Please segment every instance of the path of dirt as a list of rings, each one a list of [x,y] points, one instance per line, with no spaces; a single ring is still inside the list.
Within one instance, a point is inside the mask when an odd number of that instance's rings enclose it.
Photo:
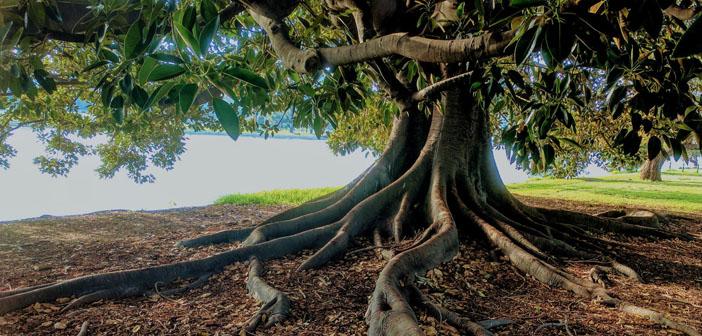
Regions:
[[[232,248],[234,244],[191,250],[177,249],[173,243],[188,237],[257,222],[283,209],[279,207],[245,206],[213,206],[209,207],[153,212],[116,211],[77,216],[44,218],[0,225],[0,291],[100,272],[128,269],[202,257]],[[456,258],[420,279],[422,289],[437,301],[473,320],[506,318],[516,322],[496,331],[496,335],[676,335],[673,331],[579,298],[563,290],[551,289],[515,271],[503,257],[491,255],[486,248],[475,243],[465,243]],[[227,267],[226,271],[214,277],[204,286],[168,300],[155,296],[100,302],[63,313],[58,312],[69,299],[36,305],[0,317],[0,335],[76,335],[82,323],[88,320],[90,335],[239,335],[248,318],[257,310],[258,304],[246,294],[245,281],[247,266],[242,263]],[[373,251],[369,250],[349,255],[320,269],[293,275],[293,271],[307,253],[267,263],[267,279],[290,295],[293,304],[292,317],[280,326],[260,331],[259,335],[364,335],[366,331],[363,315],[377,275],[383,264]],[[668,312],[676,319],[702,330],[702,216],[685,215],[672,221],[670,229],[678,231],[685,230],[696,237],[697,241],[630,239],[624,240],[631,252],[627,261],[646,280],[645,284],[636,284],[615,276],[612,290],[623,299]],[[606,207],[562,201],[522,198],[529,204],[572,209],[592,213],[603,211]],[[452,327],[420,313],[419,318],[428,335],[459,335]],[[583,277],[587,276],[588,266],[576,263],[568,268]]]

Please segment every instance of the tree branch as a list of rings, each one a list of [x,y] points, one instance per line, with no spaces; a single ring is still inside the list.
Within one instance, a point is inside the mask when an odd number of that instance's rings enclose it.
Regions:
[[[412,100],[416,102],[422,101],[430,98],[446,90],[456,86],[468,80],[472,74],[472,71],[471,71],[452,77],[439,81],[433,84],[428,86],[423,89],[412,94]]]
[[[508,52],[507,47],[515,33],[511,32],[496,33],[490,32],[464,39],[452,40],[440,40],[408,35],[407,33],[394,33],[370,40],[356,45],[331,48],[320,48],[319,53],[324,64],[337,65],[350,64],[393,55],[398,55],[418,61],[433,63],[454,63],[494,56],[506,55]]]
[[[301,73],[308,73],[317,70],[320,64],[318,54],[313,50],[302,50],[296,47],[288,38],[286,25],[280,21],[259,13],[248,7],[248,11],[252,17],[266,32],[270,40],[274,50],[278,56],[283,62],[286,67]]]

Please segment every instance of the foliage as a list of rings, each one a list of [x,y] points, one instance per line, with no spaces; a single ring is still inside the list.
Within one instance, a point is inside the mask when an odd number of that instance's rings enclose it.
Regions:
[[[224,130],[235,140],[241,132],[257,132],[268,136],[280,130],[269,118],[274,113],[291,114],[295,127],[312,129],[319,138],[332,128],[331,147],[341,154],[357,148],[379,151],[391,117],[399,111],[382,92],[383,75],[377,64],[382,63],[399,74],[408,89],[421,89],[444,78],[434,65],[405,57],[391,57],[341,66],[323,66],[306,75],[297,73],[278,60],[264,31],[249,14],[225,15],[234,3],[218,0],[158,1],[103,1],[71,11],[61,10],[62,3],[51,0],[39,2],[21,1],[4,9],[0,21],[0,93],[0,166],[6,166],[14,151],[4,142],[17,125],[29,125],[41,134],[52,157],[36,158],[41,170],[54,174],[65,174],[81,155],[98,154],[104,163],[97,171],[106,178],[123,168],[139,183],[154,179],[145,170],[151,165],[170,169],[184,149],[182,140],[186,130]],[[387,27],[436,40],[457,40],[489,32],[511,32],[509,54],[471,61],[474,71],[466,88],[474,91],[480,105],[491,111],[495,138],[507,150],[512,161],[535,172],[554,172],[567,177],[576,174],[593,153],[603,162],[638,160],[668,148],[675,158],[687,156],[683,142],[694,134],[702,134],[701,93],[695,83],[702,73],[698,34],[701,14],[688,21],[664,14],[663,10],[678,3],[667,1],[618,2],[592,0],[586,4],[564,1],[459,2],[454,10],[437,12],[433,1],[412,1],[400,23],[391,15],[376,24],[376,33],[382,35]],[[357,44],[360,39],[345,21],[354,14],[346,10],[323,16],[329,3],[309,0],[304,6],[281,7],[292,43],[305,49]],[[80,144],[80,138],[106,134],[109,143],[93,148]],[[435,106],[430,100],[419,107],[428,114]],[[604,130],[594,137],[583,129]]]

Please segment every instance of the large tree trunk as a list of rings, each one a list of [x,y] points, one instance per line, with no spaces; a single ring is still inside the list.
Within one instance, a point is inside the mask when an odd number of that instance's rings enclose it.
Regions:
[[[694,329],[670,320],[662,314],[616,299],[596,283],[569,273],[552,263],[560,257],[574,257],[596,261],[596,272],[617,271],[638,278],[631,269],[613,260],[607,255],[612,241],[599,240],[593,233],[616,232],[667,237],[673,237],[665,231],[572,212],[528,207],[513,197],[500,179],[492,153],[487,112],[474,104],[473,93],[464,87],[447,90],[429,118],[415,106],[405,106],[404,111],[395,122],[388,146],[378,161],[358,178],[336,193],[281,213],[254,227],[216,233],[182,242],[181,246],[193,248],[204,245],[243,240],[242,247],[206,258],[148,268],[93,275],[46,285],[0,293],[0,313],[62,297],[77,296],[68,308],[102,299],[139,295],[153,290],[156,283],[168,284],[179,278],[194,278],[193,284],[184,288],[173,288],[174,293],[198,285],[230,263],[250,261],[250,268],[247,286],[254,297],[263,302],[262,308],[251,320],[248,331],[283,320],[289,313],[290,303],[286,294],[269,285],[264,278],[264,261],[309,249],[317,251],[298,267],[304,269],[320,267],[331,260],[342,257],[350,243],[363,234],[369,236],[388,261],[378,277],[366,315],[370,335],[423,335],[413,309],[421,308],[448,321],[464,332],[479,335],[490,334],[485,328],[431,302],[415,285],[415,277],[454,257],[463,238],[483,241],[499,249],[518,269],[551,286],[564,288],[586,298],[597,298],[602,302],[630,313],[644,316],[690,335],[699,335]]]
[[[642,180],[655,181],[662,181],[662,175],[661,177],[662,168],[666,159],[664,155],[660,154],[652,160],[647,159],[643,164],[640,169],[640,177]]]

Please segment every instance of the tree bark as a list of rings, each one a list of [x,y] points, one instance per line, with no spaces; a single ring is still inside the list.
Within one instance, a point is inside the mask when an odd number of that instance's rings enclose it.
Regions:
[[[643,164],[640,169],[640,177],[642,180],[655,181],[662,181],[662,168],[666,159],[662,154],[660,154],[652,160],[647,159]]]

